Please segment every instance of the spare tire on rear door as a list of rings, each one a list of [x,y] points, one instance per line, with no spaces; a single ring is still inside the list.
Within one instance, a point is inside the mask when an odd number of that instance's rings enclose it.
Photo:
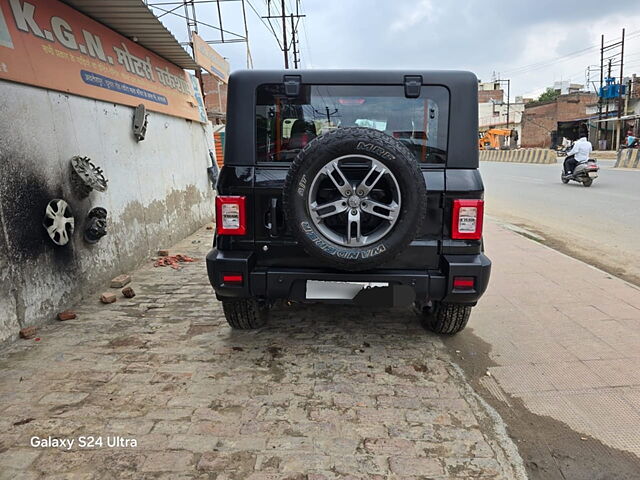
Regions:
[[[284,207],[288,222],[296,237],[309,254],[325,261],[327,265],[344,270],[355,271],[375,268],[396,257],[414,238],[425,215],[426,205],[426,186],[417,161],[410,151],[396,139],[376,130],[358,127],[347,127],[334,130],[313,140],[298,155],[291,166],[286,179],[284,191]]]

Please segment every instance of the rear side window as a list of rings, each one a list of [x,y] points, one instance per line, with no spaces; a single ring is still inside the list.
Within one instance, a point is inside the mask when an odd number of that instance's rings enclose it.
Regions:
[[[421,163],[441,164],[446,162],[449,95],[447,88],[440,86],[422,86],[420,98],[405,98],[403,86],[386,86],[302,85],[300,97],[292,98],[285,96],[283,84],[266,84],[258,87],[256,110],[256,161],[261,162],[291,162],[300,150],[315,137],[333,129],[351,126],[367,127],[384,132],[402,142]]]

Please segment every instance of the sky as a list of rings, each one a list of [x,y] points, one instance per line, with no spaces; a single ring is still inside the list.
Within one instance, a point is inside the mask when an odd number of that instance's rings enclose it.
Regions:
[[[594,1],[541,0],[522,2],[483,2],[471,0],[300,0],[301,10],[306,16],[299,25],[302,68],[442,69],[471,70],[483,81],[490,81],[494,75],[511,81],[511,96],[536,97],[556,81],[568,80],[584,84],[586,67],[599,68],[601,35],[605,34],[605,43],[619,41],[622,28],[626,28],[624,76],[640,71],[640,3],[636,0]],[[283,69],[283,55],[273,34],[258,16],[267,14],[267,0],[245,0],[250,44],[254,68]],[[224,30],[243,35],[242,6],[240,1],[220,1]],[[212,46],[230,61],[232,70],[246,68],[246,45],[237,43]],[[159,18],[181,42],[187,40],[186,20],[169,14]],[[204,3],[196,6],[198,21],[219,26],[216,3]],[[198,31],[207,41],[220,39],[220,31],[201,24]],[[295,0],[285,0],[287,14],[294,10]],[[279,9],[281,0],[271,0],[272,14]],[[281,23],[272,20],[274,30],[281,33]],[[150,5],[172,0],[147,0]],[[599,70],[591,78],[599,83]],[[174,7],[162,4],[163,10]],[[180,7],[175,13],[185,14]],[[162,11],[155,9],[156,15],[162,15]],[[224,38],[234,38],[226,33]]]

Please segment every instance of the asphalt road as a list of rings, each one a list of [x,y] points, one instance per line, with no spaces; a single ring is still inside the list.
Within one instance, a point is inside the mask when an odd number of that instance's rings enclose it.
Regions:
[[[640,284],[640,170],[613,169],[613,161],[599,161],[601,167],[600,175],[589,189],[575,182],[565,185],[560,182],[561,165],[545,165],[491,162],[481,162],[481,170],[485,184],[486,213],[498,219],[521,226],[542,236],[549,245],[634,283]]]

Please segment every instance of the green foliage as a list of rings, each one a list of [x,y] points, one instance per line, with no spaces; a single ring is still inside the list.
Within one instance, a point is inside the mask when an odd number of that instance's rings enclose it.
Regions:
[[[558,90],[553,89],[552,87],[549,87],[538,97],[537,102],[541,102],[552,101],[556,99],[560,94],[560,91]]]

